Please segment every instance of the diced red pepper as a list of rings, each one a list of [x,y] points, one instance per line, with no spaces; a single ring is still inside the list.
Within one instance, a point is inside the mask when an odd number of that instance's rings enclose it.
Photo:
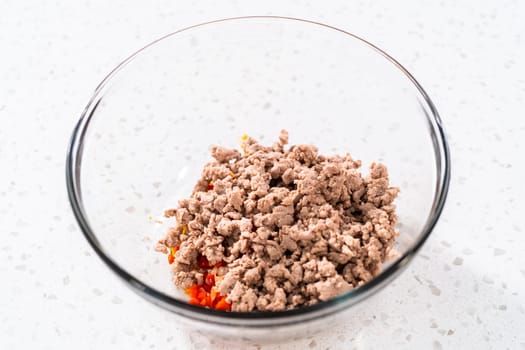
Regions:
[[[211,181],[210,180],[207,186],[207,190],[210,191],[208,190],[213,190],[214,188],[213,182]]]
[[[203,284],[203,286],[202,286],[205,291],[209,293],[211,290],[212,286],[211,286],[207,284]]]
[[[209,269],[210,267],[209,263],[206,257],[202,255],[199,255],[197,259],[197,265],[201,268],[205,269]]]
[[[192,298],[198,298],[199,286],[195,284],[185,290],[186,294],[187,294]]]
[[[186,289],[186,293],[190,296],[189,303],[193,305],[212,308],[218,310],[227,311],[231,311],[231,304],[226,301],[226,297],[219,294],[216,288],[212,288],[208,293],[204,288],[197,285],[194,285]]]
[[[169,249],[168,260],[169,264],[171,264],[173,263],[175,259],[175,255],[179,248],[180,247],[170,247]]]
[[[195,284],[185,290],[185,291],[190,297],[189,303],[193,305],[212,308],[218,310],[227,311],[231,311],[231,304],[226,301],[226,296],[221,295],[215,286],[216,280],[215,274],[205,271],[202,285]],[[201,269],[210,270],[212,266],[210,266],[209,262],[204,255],[199,255],[197,258],[197,264]],[[225,262],[221,261],[213,265],[216,269],[225,265]]]
[[[200,306],[200,301],[196,298],[191,297],[189,300],[189,302],[191,305],[195,305]]]
[[[198,291],[197,298],[200,300],[206,299],[205,298],[207,294],[207,293],[204,289],[200,288],[199,293]]]
[[[229,311],[231,310],[231,304],[228,303],[225,296],[222,296],[219,300],[214,307],[216,310]]]

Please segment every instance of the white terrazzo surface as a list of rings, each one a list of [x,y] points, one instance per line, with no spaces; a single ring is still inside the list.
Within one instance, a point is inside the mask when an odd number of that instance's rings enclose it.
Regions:
[[[334,325],[329,332],[289,344],[251,346],[262,349],[368,349],[388,348],[479,349],[525,349],[525,185],[525,65],[525,3],[521,1],[360,1],[261,1],[252,4],[246,1],[152,2],[148,5],[127,1],[0,1],[0,349],[116,349],[230,349],[234,347],[183,332],[177,320],[136,296],[110,273],[81,236],[68,205],[64,180],[64,156],[70,132],[96,85],[116,64],[139,47],[168,32],[211,19],[252,14],[279,14],[316,20],[349,30],[377,44],[403,63],[425,87],[437,105],[448,132],[452,153],[453,173],[449,199],[439,224],[420,254],[404,274],[382,292],[369,311],[358,316],[363,320],[347,325]]]

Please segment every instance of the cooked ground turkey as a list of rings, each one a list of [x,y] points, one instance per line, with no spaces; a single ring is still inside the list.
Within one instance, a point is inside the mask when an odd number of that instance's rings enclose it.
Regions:
[[[197,256],[205,256],[210,264],[226,262],[217,272],[216,284],[221,294],[227,295],[233,311],[272,310],[290,309],[327,300],[369,281],[380,272],[382,263],[388,258],[397,235],[395,207],[392,203],[400,190],[389,186],[388,172],[383,164],[371,163],[369,176],[363,177],[358,169],[362,163],[348,156],[321,156],[314,145],[297,145],[284,148],[288,141],[288,133],[283,129],[277,142],[268,148],[245,136],[242,141],[242,152],[217,146],[210,148],[214,161],[206,164],[190,197],[179,201],[178,208],[165,211],[165,217],[176,217],[177,224],[159,244],[159,250],[179,246],[172,265],[175,285],[183,288],[203,283],[203,271],[197,267]]]

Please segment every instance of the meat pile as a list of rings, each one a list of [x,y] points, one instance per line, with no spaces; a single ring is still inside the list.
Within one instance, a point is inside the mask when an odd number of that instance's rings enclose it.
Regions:
[[[190,198],[179,200],[178,208],[165,211],[165,217],[175,217],[177,224],[158,245],[159,250],[166,252],[170,247],[178,247],[171,266],[175,285],[184,288],[202,284],[207,272],[198,266],[197,259],[206,258],[210,266],[217,264],[214,270],[216,287],[231,305],[231,311],[274,311],[294,308],[327,300],[369,281],[380,272],[382,263],[389,257],[398,232],[395,228],[396,218],[394,201],[400,189],[389,186],[388,172],[383,164],[371,163],[369,175],[364,177],[358,170],[362,163],[348,155],[322,156],[314,145],[285,146],[288,142],[288,133],[283,129],[277,142],[269,147],[263,146],[250,137],[242,136],[241,151],[214,146],[210,150],[215,161],[206,164]]]

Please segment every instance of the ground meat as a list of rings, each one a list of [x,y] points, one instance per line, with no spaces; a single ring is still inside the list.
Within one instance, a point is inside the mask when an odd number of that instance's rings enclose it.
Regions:
[[[225,265],[217,270],[217,289],[231,304],[232,311],[248,311],[259,310],[276,311],[308,305],[327,300],[369,281],[379,273],[383,262],[392,255],[392,247],[398,232],[395,228],[397,218],[393,202],[400,190],[389,185],[387,168],[383,164],[372,163],[369,175],[363,177],[358,170],[361,164],[349,156],[323,156],[318,154],[318,149],[311,145],[298,145],[285,149],[289,134],[283,130],[278,139],[271,147],[265,147],[249,137],[243,137],[241,152],[216,146],[211,147],[211,153],[215,161],[206,164],[190,198],[181,200],[177,208],[165,210],[165,217],[176,217],[177,226],[170,229],[166,237],[158,243],[157,250],[165,252],[171,247],[178,247],[172,265],[175,285],[182,287],[203,283],[203,270],[198,267],[198,257],[206,257],[210,264],[221,262]]]

